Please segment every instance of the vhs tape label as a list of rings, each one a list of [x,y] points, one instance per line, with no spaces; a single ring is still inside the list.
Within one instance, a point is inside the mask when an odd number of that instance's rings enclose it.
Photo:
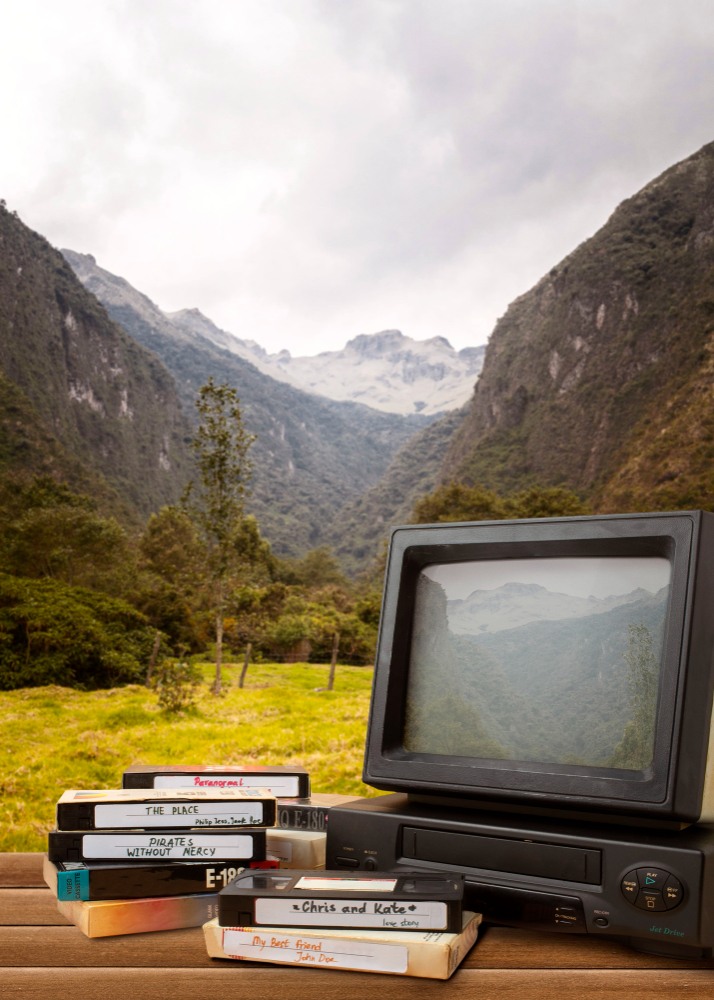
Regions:
[[[253,930],[225,928],[223,932],[223,948],[227,955],[241,959],[354,970],[365,970],[388,973],[405,974],[408,963],[408,948],[404,945],[380,943],[372,940],[327,939],[319,936],[308,936],[282,935],[278,932],[262,934]]]
[[[112,838],[87,834],[83,838],[83,855],[86,859],[119,858],[169,858],[178,860],[201,859],[224,859],[251,858],[254,850],[254,839],[249,836],[237,834],[218,839],[195,835],[191,836],[175,835],[170,836],[118,835]]]
[[[296,901],[266,898],[256,900],[254,912],[256,924],[276,925],[342,927],[388,928],[396,930],[441,930],[446,926],[447,908],[445,902],[421,901],[412,903],[403,901],[359,900],[346,898],[328,899],[311,899]]]
[[[94,811],[94,822],[97,829],[165,827],[192,827],[257,826],[264,822],[264,811],[261,803],[243,803],[239,801],[222,803],[208,802],[157,803],[147,804],[134,803],[130,805],[116,804],[96,805]]]
[[[298,796],[300,789],[300,784],[297,776],[268,774],[264,775],[244,775],[229,777],[205,775],[170,775],[156,775],[154,779],[154,788],[159,789],[185,788],[264,790],[273,796],[290,798]]]

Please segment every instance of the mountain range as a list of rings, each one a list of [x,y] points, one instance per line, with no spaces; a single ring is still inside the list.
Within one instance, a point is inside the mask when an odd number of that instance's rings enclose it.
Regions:
[[[450,629],[456,634],[469,635],[479,635],[512,629],[536,622],[547,621],[563,621],[607,613],[618,606],[646,601],[654,596],[640,587],[627,594],[598,598],[591,595],[587,597],[552,591],[541,585],[512,582],[490,590],[476,590],[466,598],[447,601],[447,614]]]
[[[189,335],[198,335],[254,364],[263,374],[299,389],[335,400],[357,402],[381,411],[406,415],[416,413],[432,416],[461,407],[469,400],[483,363],[485,346],[455,350],[446,338],[440,336],[419,342],[394,329],[352,338],[341,351],[323,352],[315,356],[292,356],[287,349],[271,355],[253,341],[242,340],[218,328],[196,308],[167,314],[169,321]],[[77,257],[66,251],[72,261]]]
[[[0,471],[48,472],[138,518],[177,498],[191,472],[189,446],[196,394],[209,376],[237,387],[248,430],[254,434],[252,508],[277,554],[298,555],[315,546],[331,545],[351,570],[363,568],[374,556],[392,523],[408,520],[415,501],[440,483],[458,481],[507,492],[535,485],[568,487],[597,512],[714,507],[714,142],[669,169],[615,209],[603,227],[516,299],[497,323],[481,361],[478,350],[454,351],[440,335],[419,345],[394,329],[353,338],[343,350],[308,359],[268,353],[221,330],[195,309],[167,314],[123,279],[102,269],[91,255],[57,251],[0,204]],[[351,371],[365,403],[342,397]]]
[[[124,279],[101,268],[92,256],[62,251],[81,282],[131,338],[153,353],[173,377],[187,418],[195,419],[194,403],[199,390],[209,377],[237,388],[246,429],[256,437],[250,455],[254,471],[248,505],[278,555],[296,556],[326,543],[329,527],[340,522],[342,508],[381,478],[393,456],[430,418],[424,415],[383,412],[356,402],[328,399],[275,380],[237,352],[221,345],[215,327],[194,311],[168,315]]]

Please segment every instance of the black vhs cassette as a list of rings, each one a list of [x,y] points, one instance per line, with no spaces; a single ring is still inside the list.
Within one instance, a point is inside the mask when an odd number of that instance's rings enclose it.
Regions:
[[[309,772],[302,767],[249,765],[133,765],[124,772],[122,782],[124,788],[234,788],[261,789],[278,798],[307,798],[310,794]]]
[[[129,899],[215,893],[227,885],[244,870],[241,865],[207,862],[170,861],[153,863],[144,861],[131,862],[56,862],[48,872],[49,876],[46,880],[60,901],[85,901]],[[258,866],[267,862],[249,862]]]
[[[461,928],[464,880],[461,875],[422,872],[414,873],[346,873],[338,871],[260,872],[244,872],[219,893],[219,923],[224,926],[242,926],[358,928],[455,932]]]
[[[276,799],[266,794],[244,789],[193,789],[159,789],[69,790],[64,792],[57,804],[57,826],[58,830],[127,829],[158,829],[275,826],[277,819]]]
[[[85,832],[71,831],[51,831],[48,836],[48,856],[53,863],[73,861],[150,860],[194,861],[237,862],[243,865],[251,861],[266,860],[266,829],[223,831],[206,829],[202,830],[166,830],[145,832],[114,830]]]

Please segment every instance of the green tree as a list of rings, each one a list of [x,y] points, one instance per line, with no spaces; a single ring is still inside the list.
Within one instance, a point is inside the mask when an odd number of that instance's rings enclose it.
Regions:
[[[90,497],[72,492],[67,485],[48,476],[37,476],[28,481],[4,482],[0,502],[3,524],[0,540],[0,550],[4,567],[13,574],[24,577],[57,579],[74,586],[84,586],[118,595],[124,594],[132,575],[133,553],[126,532],[114,518],[100,514]]]
[[[415,505],[412,519],[414,523],[428,523],[503,519],[506,515],[503,499],[494,492],[479,486],[470,486],[457,482],[450,482],[437,487],[433,492],[421,498]]]
[[[206,546],[208,578],[212,588],[216,643],[214,693],[220,693],[222,685],[222,665],[225,606],[229,578],[233,569],[244,555],[241,550],[241,541],[246,539],[244,503],[251,474],[248,452],[254,438],[245,430],[237,390],[227,385],[218,385],[210,378],[200,390],[196,405],[199,416],[199,425],[192,442],[198,473],[198,481],[190,483],[183,502],[197,526]]]
[[[84,688],[98,688],[142,681],[153,644],[154,631],[139,612],[122,600],[83,588],[71,587],[61,581],[46,579],[25,579],[0,573],[0,689],[53,684]]]
[[[590,509],[581,499],[578,495],[564,487],[543,487],[535,485],[507,497],[505,502],[508,518],[534,518],[557,517],[583,515],[591,513]]]
[[[414,523],[429,523],[551,517],[587,514],[591,512],[576,494],[564,487],[545,487],[534,485],[512,494],[503,496],[479,485],[472,486],[455,481],[439,485],[432,493],[421,498],[415,505],[412,519]]]

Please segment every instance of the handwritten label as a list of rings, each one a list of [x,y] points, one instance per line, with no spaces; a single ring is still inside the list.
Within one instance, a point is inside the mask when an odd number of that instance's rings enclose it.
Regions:
[[[229,957],[241,959],[354,970],[371,970],[379,972],[402,974],[406,973],[408,962],[408,948],[402,945],[315,936],[267,933],[263,934],[250,930],[227,928],[223,930],[223,949]]]
[[[447,924],[447,907],[443,901],[390,901],[343,899],[298,900],[265,898],[256,898],[254,922],[267,925],[280,924],[291,926],[314,926],[318,919],[320,925],[328,927],[380,928],[400,930],[444,930]]]
[[[127,858],[143,859],[159,858],[182,859],[237,859],[251,858],[253,851],[253,839],[249,836],[238,834],[212,837],[183,835],[161,836],[135,834],[111,836],[101,836],[86,834],[83,838],[83,856],[87,859],[104,859]]]
[[[214,777],[202,775],[157,775],[154,779],[154,788],[184,788],[231,789],[235,788],[258,789],[277,797],[296,797],[299,793],[299,781],[297,776],[266,775],[243,775],[232,777]]]
[[[261,803],[243,803],[234,801],[223,803],[172,803],[148,804],[134,803],[125,805],[117,804],[99,804],[95,806],[95,824],[97,828],[115,829],[121,828],[172,827],[209,827],[259,825],[263,824],[263,809]]]

